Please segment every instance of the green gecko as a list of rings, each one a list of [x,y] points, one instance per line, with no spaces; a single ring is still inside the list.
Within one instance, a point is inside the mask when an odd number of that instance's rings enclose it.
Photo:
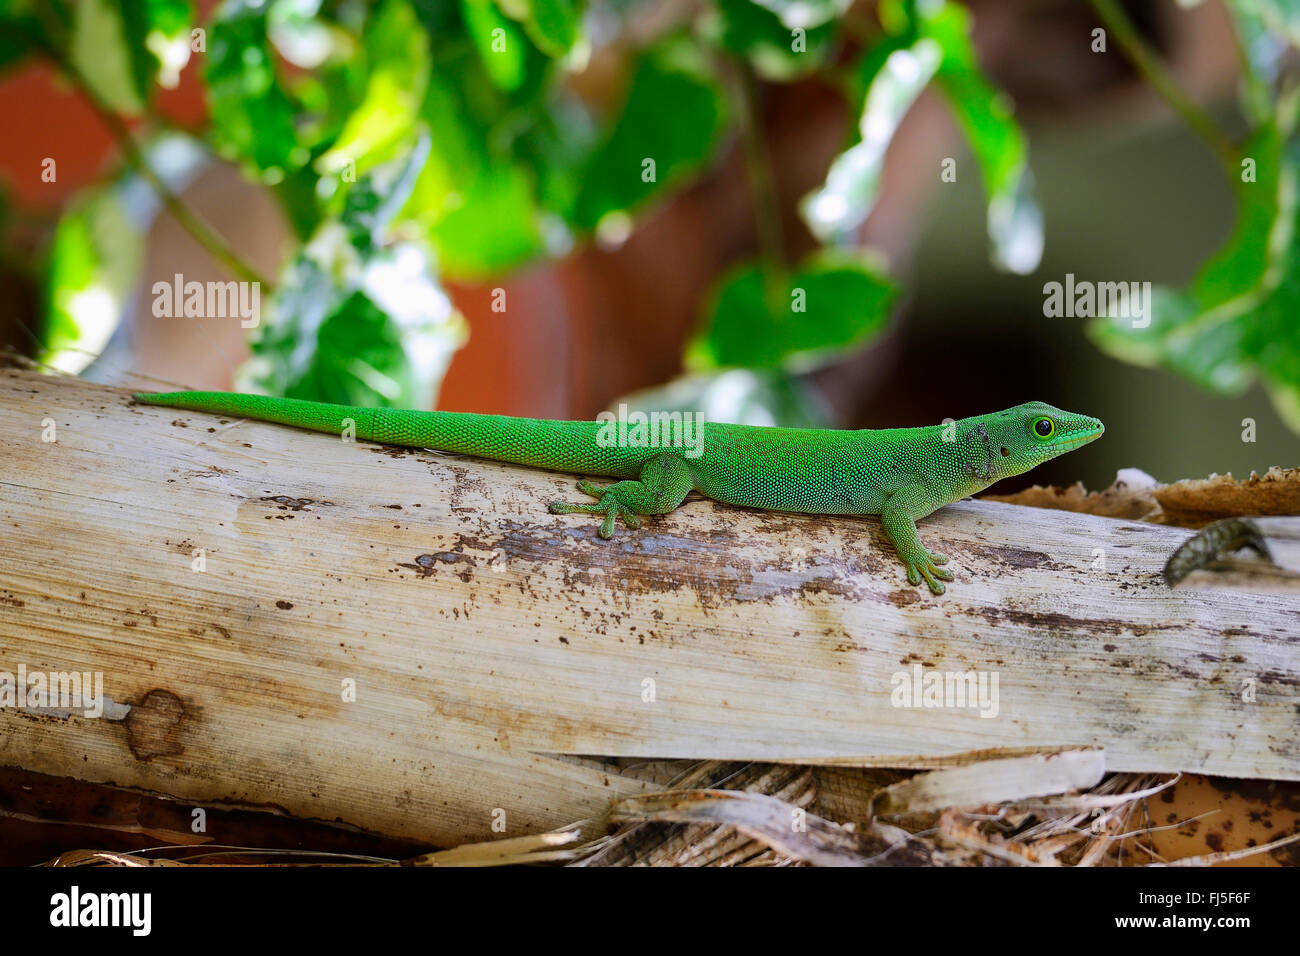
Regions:
[[[689,448],[610,442],[608,425],[597,421],[554,421],[481,414],[358,407],[236,393],[175,392],[134,395],[138,402],[274,422],[320,432],[343,433],[350,419],[356,438],[405,447],[428,448],[555,471],[622,479],[601,487],[583,478],[576,486],[596,503],[550,502],[554,514],[583,513],[603,515],[599,536],[610,539],[619,517],[631,528],[639,528],[642,516],[667,514],[679,506],[692,490],[721,503],[787,512],[840,515],[878,515],[913,586],[924,580],[935,594],[942,594],[953,574],[942,567],[949,559],[923,546],[915,522],[937,510],[1098,438],[1105,432],[1102,421],[1037,402],[935,426],[873,430],[802,429],[701,422],[697,439]]]

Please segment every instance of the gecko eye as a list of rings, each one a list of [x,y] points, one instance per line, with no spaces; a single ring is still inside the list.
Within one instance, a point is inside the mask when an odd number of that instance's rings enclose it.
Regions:
[[[1054,422],[1049,418],[1044,417],[1036,420],[1033,424],[1033,430],[1038,437],[1045,439],[1051,437],[1055,430]]]

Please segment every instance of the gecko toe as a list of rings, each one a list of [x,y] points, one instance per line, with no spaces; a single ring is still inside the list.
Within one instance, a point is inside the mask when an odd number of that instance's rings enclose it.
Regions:
[[[945,593],[946,588],[942,582],[955,580],[952,572],[941,568],[932,560],[923,558],[915,562],[907,562],[907,575],[909,583],[913,585],[919,585],[923,580],[932,592],[937,595]]]
[[[642,519],[636,512],[621,503],[615,494],[603,490],[600,502],[594,504],[554,501],[548,504],[548,511],[553,514],[571,514],[576,513],[602,515],[603,519],[598,529],[599,537],[607,540],[614,537],[617,519],[621,518],[628,528],[635,529],[642,527]]]
[[[586,479],[582,479],[577,482],[577,489],[581,492],[592,497],[599,499],[603,497],[606,489],[601,487]]]

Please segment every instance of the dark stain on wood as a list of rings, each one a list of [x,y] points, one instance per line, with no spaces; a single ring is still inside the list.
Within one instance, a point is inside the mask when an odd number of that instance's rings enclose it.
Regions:
[[[133,704],[126,718],[128,745],[136,758],[145,762],[160,756],[173,756],[181,754],[183,750],[177,739],[179,727],[185,715],[185,706],[178,696],[168,690],[156,689],[147,693],[139,703]]]

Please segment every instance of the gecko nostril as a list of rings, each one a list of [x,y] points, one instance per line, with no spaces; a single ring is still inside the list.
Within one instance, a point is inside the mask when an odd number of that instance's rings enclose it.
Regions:
[[[1008,457],[1010,453],[1006,447],[1001,447],[1000,450],[1002,457]]]

